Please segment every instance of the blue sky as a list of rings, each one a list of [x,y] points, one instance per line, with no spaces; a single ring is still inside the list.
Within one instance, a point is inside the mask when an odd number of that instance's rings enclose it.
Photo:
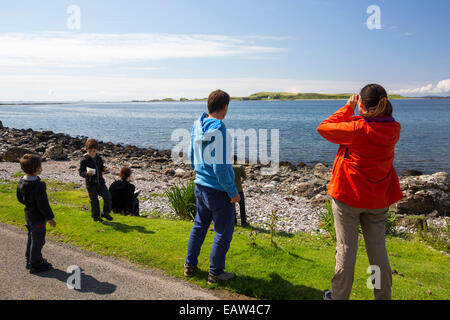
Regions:
[[[232,96],[245,95],[262,90],[300,92],[357,92],[365,83],[374,82],[382,84],[391,92],[412,96],[435,95],[450,95],[450,2],[445,0],[419,1],[334,0],[274,1],[255,0],[201,1],[121,1],[85,0],[19,1],[5,3],[0,13],[0,82],[0,100],[119,100],[173,97],[203,97],[216,88],[228,90]],[[370,5],[378,5],[381,15],[381,29],[369,30],[365,22],[372,15],[365,12]],[[80,9],[80,29],[69,29],[66,24],[71,15],[67,10],[73,4]]]

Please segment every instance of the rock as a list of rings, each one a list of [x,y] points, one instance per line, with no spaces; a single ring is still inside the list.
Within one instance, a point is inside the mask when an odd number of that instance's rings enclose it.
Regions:
[[[153,162],[164,163],[164,162],[168,162],[169,160],[165,158],[161,157],[156,157],[152,159]]]
[[[430,218],[438,217],[439,216],[439,212],[436,210],[434,210],[434,211],[428,214],[427,217]]]
[[[289,161],[280,161],[279,163],[279,167],[293,167],[292,163]]]
[[[321,179],[329,181],[331,178],[331,171],[326,165],[321,163],[318,163],[313,166],[313,175],[318,178]]]
[[[132,162],[131,166],[130,167],[134,169],[138,169],[143,167],[142,166],[141,163],[137,162]]]
[[[4,128],[1,120],[0,122],[0,129],[3,129]]]
[[[3,155],[2,158],[4,161],[11,162],[19,162],[23,155],[27,154],[31,154],[35,153],[27,149],[16,147],[11,147],[13,148],[9,148]]]
[[[330,200],[331,202],[331,196],[330,196],[325,192],[318,194],[315,196],[310,200],[310,204],[314,207],[317,207],[326,208],[326,204],[327,200]]]
[[[313,197],[323,191],[327,190],[326,182],[322,180],[317,179],[313,179],[313,180],[306,182],[304,182],[292,187],[288,190],[288,194],[300,196],[305,197],[309,199]]]
[[[174,170],[170,168],[167,168],[163,170],[162,173],[166,175],[172,176],[175,175],[175,170]]]
[[[53,160],[65,160],[67,159],[67,155],[64,151],[64,148],[60,145],[53,145],[46,149],[44,155],[45,158]]]
[[[402,173],[402,176],[418,176],[423,175],[423,173],[417,170],[407,170]]]
[[[400,180],[400,185],[404,195],[403,199],[394,205],[396,212],[400,214],[429,214],[436,211],[441,215],[446,215],[450,210],[449,183],[449,178],[447,172],[440,172],[430,175],[412,176],[402,177]]]
[[[185,175],[186,171],[180,168],[179,168],[175,170],[174,176],[177,177],[183,177]]]

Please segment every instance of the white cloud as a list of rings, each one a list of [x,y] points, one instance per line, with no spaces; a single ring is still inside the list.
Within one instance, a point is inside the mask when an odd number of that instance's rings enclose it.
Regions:
[[[392,94],[393,93],[416,96],[420,95],[443,94],[449,94],[450,92],[450,79],[446,79],[446,80],[439,81],[435,86],[431,83],[425,85],[420,87],[405,89],[392,90]]]
[[[0,42],[2,46],[0,53],[0,66],[17,67],[37,66],[44,67],[89,67],[114,63],[139,62],[153,60],[184,58],[194,58],[223,57],[239,55],[247,55],[276,52],[281,52],[282,48],[258,45],[254,44],[255,37],[236,37],[217,35],[154,34],[148,33],[114,34],[74,33],[68,32],[48,32],[44,33],[16,33],[0,34]]]
[[[23,74],[21,75],[0,75],[0,101],[72,101],[85,100],[108,101],[118,101],[138,99],[143,100],[155,98],[164,98],[168,97],[177,98],[184,97],[188,98],[205,97],[213,90],[220,88],[226,91],[233,96],[245,96],[260,91],[312,92],[332,93],[351,92],[356,92],[365,84],[360,82],[340,81],[305,80],[277,78],[176,78],[124,77],[77,76],[55,75]]]

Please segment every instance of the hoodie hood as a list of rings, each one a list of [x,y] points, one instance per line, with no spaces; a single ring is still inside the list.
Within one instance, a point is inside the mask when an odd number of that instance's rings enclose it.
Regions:
[[[194,141],[210,141],[211,137],[219,130],[220,130],[223,125],[223,121],[213,118],[209,118],[207,113],[203,113],[199,119],[195,123],[193,127]]]
[[[198,136],[202,137],[202,141],[206,141],[210,139],[204,139],[203,137],[215,132],[221,128],[223,124],[224,123],[220,120],[213,118],[208,118],[208,115],[205,111],[195,123],[194,128],[194,134]]]
[[[401,125],[392,118],[393,121],[369,121],[363,120],[367,123],[364,129],[366,133],[368,138],[373,144],[378,145],[387,146],[391,146],[395,145],[398,141],[400,137]]]

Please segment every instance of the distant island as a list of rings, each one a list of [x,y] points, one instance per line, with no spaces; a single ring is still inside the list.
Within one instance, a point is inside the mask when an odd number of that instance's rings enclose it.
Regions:
[[[332,94],[310,93],[298,93],[276,92],[258,92],[245,97],[231,97],[231,100],[236,101],[265,101],[269,100],[280,101],[305,100],[344,100],[349,98],[352,95],[348,93],[338,94]],[[132,100],[132,102],[157,102],[198,101],[205,101],[208,99],[206,98],[193,98],[195,99],[180,98],[179,100],[171,98],[160,99],[142,100]],[[412,99],[399,95],[389,95],[389,99]]]
[[[334,94],[310,93],[299,93],[277,92],[258,92],[245,97],[231,97],[231,100],[236,101],[284,101],[307,100],[347,100],[351,95],[350,93]],[[207,101],[207,97],[203,98],[196,98],[192,99],[184,98],[177,99],[171,98],[145,100],[111,101],[86,101],[82,100],[78,101],[24,101],[4,102],[0,101],[0,105],[50,105],[57,104],[80,103],[98,102],[107,103],[113,102],[114,103],[128,103],[130,102],[135,103],[158,102],[178,102],[201,101]],[[413,97],[407,97],[395,94],[389,95],[389,99],[450,99],[450,96],[435,96]]]

